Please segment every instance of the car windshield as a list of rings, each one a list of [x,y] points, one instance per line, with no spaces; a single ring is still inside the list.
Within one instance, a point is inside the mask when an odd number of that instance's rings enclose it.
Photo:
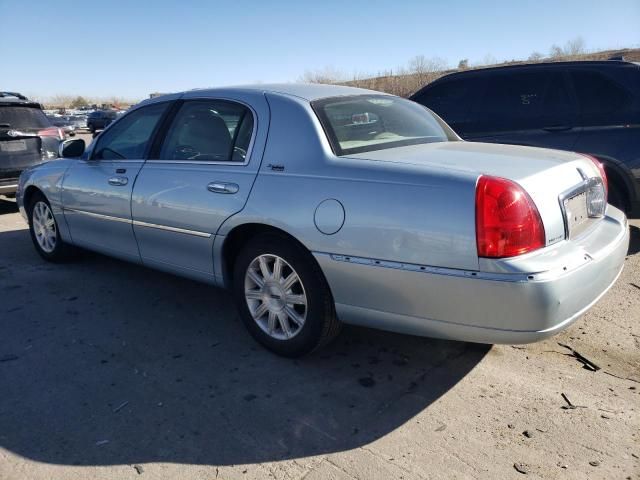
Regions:
[[[376,150],[386,149],[410,145],[457,140],[456,136],[450,128],[427,109],[415,103],[401,98],[384,95],[359,95],[355,96],[327,98],[312,102],[312,106],[319,118],[336,154],[340,156]]]
[[[50,122],[42,111],[42,110],[36,107],[24,106],[0,106],[0,125],[5,125],[12,129],[20,130],[37,129],[45,128],[51,126]]]

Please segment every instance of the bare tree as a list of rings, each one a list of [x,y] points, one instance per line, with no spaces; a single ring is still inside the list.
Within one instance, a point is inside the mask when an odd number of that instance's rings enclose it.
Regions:
[[[566,42],[564,47],[561,47],[555,44],[552,45],[550,51],[550,57],[556,59],[564,57],[571,57],[579,55],[586,53],[585,43],[582,37],[577,37],[573,39]]]
[[[346,80],[346,76],[340,71],[331,66],[327,66],[322,69],[311,71],[305,71],[304,75],[299,80],[300,82],[307,83],[315,83],[334,84],[343,82]]]
[[[467,59],[463,59],[461,60],[460,60],[458,65],[458,69],[463,70],[468,68],[469,66],[469,60]]]
[[[531,54],[528,58],[529,61],[536,62],[541,60],[545,57],[539,52],[535,51],[531,53]]]
[[[573,56],[585,53],[586,49],[584,39],[581,37],[577,37],[568,41],[565,45],[564,52],[568,55]]]

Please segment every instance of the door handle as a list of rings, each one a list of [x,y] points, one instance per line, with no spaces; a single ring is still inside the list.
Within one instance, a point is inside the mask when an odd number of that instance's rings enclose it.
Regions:
[[[207,185],[207,189],[211,192],[216,193],[230,194],[234,194],[239,191],[239,187],[236,183],[218,182],[212,182]]]
[[[543,130],[551,132],[560,131],[567,131],[573,129],[573,127],[569,125],[558,125],[554,126],[551,126],[543,127]]]
[[[124,186],[128,184],[128,179],[127,177],[119,176],[115,176],[108,179],[108,183],[113,186]]]

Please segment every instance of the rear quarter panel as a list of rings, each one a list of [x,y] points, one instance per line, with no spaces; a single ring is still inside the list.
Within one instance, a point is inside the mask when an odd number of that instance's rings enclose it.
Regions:
[[[260,171],[245,209],[228,220],[218,233],[224,235],[243,223],[265,223],[282,229],[301,241],[310,251],[443,267],[476,270],[478,266],[475,241],[475,219],[474,200],[477,175],[469,173],[438,171],[423,166],[395,165],[389,163],[334,157],[316,115],[307,102],[278,95],[267,95],[271,111],[269,137]],[[319,204],[326,199],[336,199],[344,208],[344,224],[338,232],[330,235],[324,234],[315,227],[314,214]],[[281,165],[284,171],[273,171],[269,165]]]

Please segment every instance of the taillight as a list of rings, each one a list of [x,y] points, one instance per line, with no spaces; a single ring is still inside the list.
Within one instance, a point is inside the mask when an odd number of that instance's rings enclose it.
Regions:
[[[608,193],[608,181],[606,173],[602,164],[597,158],[590,155],[585,154],[581,154],[591,160],[595,165],[599,172],[600,176],[602,179],[605,191],[605,197]]]
[[[43,137],[54,137],[59,139],[60,140],[64,140],[64,133],[62,129],[57,127],[49,127],[38,131],[38,136]]]
[[[545,245],[545,231],[539,212],[529,195],[517,183],[503,178],[487,176],[480,176],[476,188],[476,235],[478,256],[482,257],[499,258],[520,255],[540,248]]]

